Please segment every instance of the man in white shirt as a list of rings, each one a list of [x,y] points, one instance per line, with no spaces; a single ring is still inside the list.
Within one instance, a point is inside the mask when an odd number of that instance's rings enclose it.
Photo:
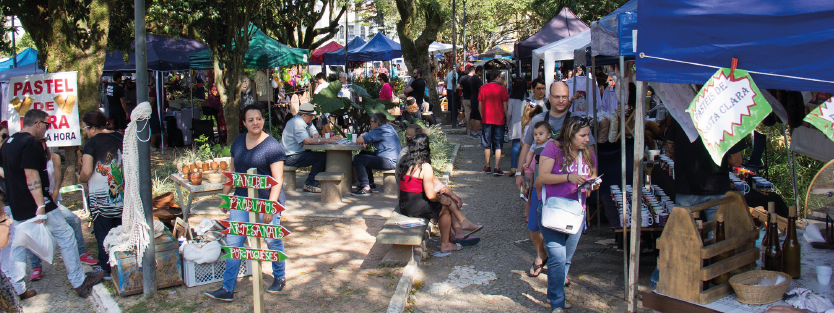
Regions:
[[[308,192],[321,193],[320,182],[315,181],[315,176],[319,173],[325,171],[326,155],[324,152],[314,152],[303,149],[304,145],[326,144],[336,142],[342,139],[340,136],[334,136],[330,138],[321,138],[317,130],[312,122],[315,117],[316,113],[314,105],[310,103],[302,103],[299,108],[299,114],[288,121],[282,133],[282,141],[287,157],[285,163],[287,166],[302,167],[311,166],[310,172],[305,182],[304,191]]]
[[[316,87],[314,91],[314,94],[318,94],[320,91],[329,86],[329,82],[326,81],[326,77],[324,73],[323,72],[319,72],[315,77],[316,81]]]

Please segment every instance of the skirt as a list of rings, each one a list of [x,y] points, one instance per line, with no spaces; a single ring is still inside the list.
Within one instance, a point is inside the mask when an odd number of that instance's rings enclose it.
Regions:
[[[439,202],[434,202],[429,200],[424,193],[416,193],[401,191],[399,193],[399,200],[398,209],[400,213],[406,216],[412,217],[425,218],[431,220],[437,220],[442,209],[442,204]]]

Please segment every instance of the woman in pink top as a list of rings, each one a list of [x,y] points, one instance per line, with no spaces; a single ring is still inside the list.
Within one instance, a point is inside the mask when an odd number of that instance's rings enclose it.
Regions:
[[[381,72],[378,76],[378,81],[383,85],[380,91],[379,96],[379,100],[391,100],[392,98],[392,88],[390,84],[389,83],[389,79],[387,75]]]
[[[576,191],[577,187],[589,179],[596,177],[596,158],[589,144],[591,119],[586,117],[574,116],[563,122],[561,131],[555,141],[549,141],[542,152],[539,161],[539,175],[536,182],[538,191],[544,186],[547,197],[561,197],[569,199],[580,199],[582,206],[591,190]],[[542,226],[540,229],[548,256],[547,263],[548,284],[547,291],[547,297],[553,309],[563,308],[567,309],[572,306],[566,303],[564,289],[570,262],[583,230],[571,235],[555,231]],[[547,199],[542,199],[541,203],[545,203]],[[594,184],[593,189],[599,186]]]

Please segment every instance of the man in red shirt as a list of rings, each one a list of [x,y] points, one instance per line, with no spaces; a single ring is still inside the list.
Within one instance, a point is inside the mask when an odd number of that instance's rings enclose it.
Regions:
[[[480,88],[478,95],[479,109],[483,120],[482,135],[482,146],[484,149],[486,165],[482,172],[491,173],[496,176],[503,176],[504,172],[499,169],[498,165],[500,160],[506,121],[506,113],[508,105],[508,95],[506,87],[503,85],[504,79],[500,71],[491,71],[488,76],[490,83],[487,84]],[[491,171],[490,164],[490,159],[491,153],[495,153],[495,167]]]

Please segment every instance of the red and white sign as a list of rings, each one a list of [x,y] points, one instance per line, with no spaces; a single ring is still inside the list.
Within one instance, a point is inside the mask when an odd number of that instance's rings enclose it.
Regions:
[[[2,119],[8,121],[9,133],[13,134],[21,130],[23,122],[23,117],[29,110],[36,109],[46,112],[49,116],[47,121],[52,125],[45,135],[50,147],[74,146],[81,145],[80,123],[78,101],[77,72],[61,72],[14,77],[10,78],[8,102],[2,104]]]

